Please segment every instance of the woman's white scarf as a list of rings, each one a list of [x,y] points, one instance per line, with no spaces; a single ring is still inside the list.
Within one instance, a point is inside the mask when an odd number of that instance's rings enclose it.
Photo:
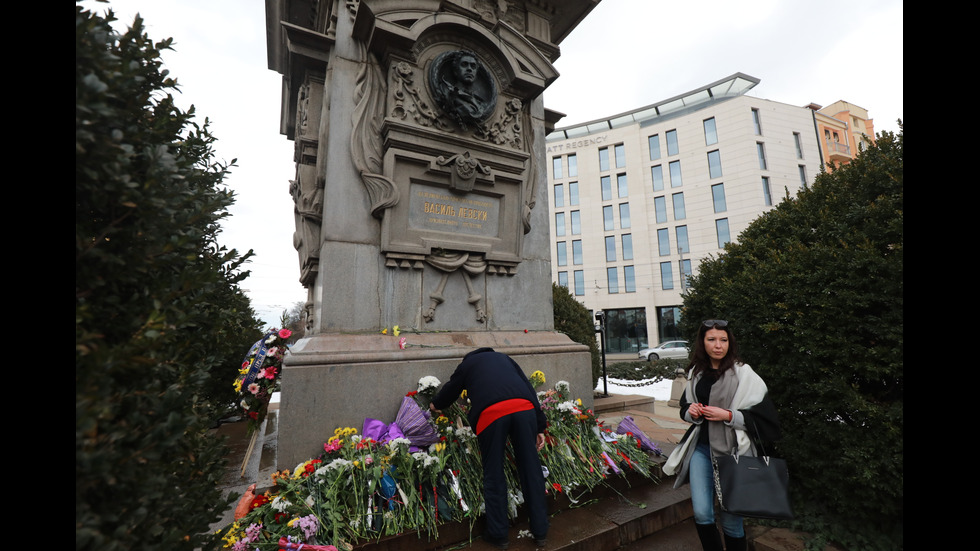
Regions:
[[[746,409],[759,403],[764,399],[767,393],[767,388],[763,380],[746,364],[736,364],[734,369],[737,380],[737,386],[732,397],[731,403],[726,409],[734,410]],[[697,443],[702,424],[696,424],[683,442],[673,450],[663,467],[663,472],[668,475],[674,475],[680,472],[674,487],[681,486],[686,480],[688,463]],[[738,429],[731,429],[725,432],[733,432],[738,445],[738,455],[754,455],[752,448],[752,442],[745,430]],[[685,389],[685,398],[688,403],[694,403],[697,399],[694,389],[700,378],[700,374],[688,382]],[[711,399],[711,405],[717,405]]]

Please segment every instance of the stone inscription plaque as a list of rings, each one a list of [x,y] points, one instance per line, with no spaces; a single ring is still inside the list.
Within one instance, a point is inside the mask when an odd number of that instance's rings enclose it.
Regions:
[[[490,237],[496,237],[498,233],[499,213],[500,206],[499,199],[476,194],[457,195],[444,188],[414,183],[410,187],[409,214],[409,225],[411,229],[440,231]]]

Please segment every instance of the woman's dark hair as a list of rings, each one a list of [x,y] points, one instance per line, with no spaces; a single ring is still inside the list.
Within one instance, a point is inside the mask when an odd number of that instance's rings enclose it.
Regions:
[[[688,377],[693,378],[699,373],[704,372],[719,377],[727,370],[733,368],[736,363],[740,363],[739,351],[736,339],[727,321],[721,320],[707,320],[700,324],[694,346],[691,363],[688,368],[689,373]],[[704,340],[706,332],[711,329],[718,329],[726,332],[728,339],[729,346],[727,354],[722,360],[717,371],[711,369],[711,360],[704,346]]]

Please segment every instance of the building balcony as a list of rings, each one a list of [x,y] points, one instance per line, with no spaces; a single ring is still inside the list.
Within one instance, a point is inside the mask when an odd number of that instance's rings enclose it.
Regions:
[[[849,146],[842,143],[831,141],[827,141],[825,145],[828,153],[829,160],[837,162],[844,161],[848,161],[852,159],[852,157]]]

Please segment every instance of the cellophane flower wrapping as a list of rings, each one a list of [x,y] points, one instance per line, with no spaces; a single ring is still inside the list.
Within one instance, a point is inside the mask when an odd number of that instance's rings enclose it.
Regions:
[[[337,427],[319,456],[273,475],[274,489],[254,497],[245,516],[217,533],[227,548],[272,549],[281,541],[311,545],[335,546],[342,551],[373,538],[410,532],[437,538],[439,525],[449,521],[469,522],[471,530],[477,518],[483,514],[482,465],[477,437],[467,421],[468,403],[465,396],[434,418],[424,414],[434,391],[428,379],[423,389],[410,392],[402,400],[399,417],[389,424],[373,419],[366,420],[360,432],[354,427]],[[593,488],[620,472],[636,472],[652,478],[650,458],[633,435],[617,434],[603,426],[594,414],[569,397],[568,383],[559,382],[554,389],[538,395],[549,423],[545,447],[539,454],[546,471],[546,491],[556,498],[564,494],[574,505]],[[511,516],[524,500],[515,465],[512,459],[505,464]],[[431,443],[423,445],[408,434],[425,434]],[[406,431],[401,422],[413,428]]]
[[[631,416],[626,416],[619,423],[616,430],[617,434],[625,434],[630,435],[637,439],[644,450],[654,453],[658,456],[662,455],[662,451],[647,436],[636,424],[634,420]]]

